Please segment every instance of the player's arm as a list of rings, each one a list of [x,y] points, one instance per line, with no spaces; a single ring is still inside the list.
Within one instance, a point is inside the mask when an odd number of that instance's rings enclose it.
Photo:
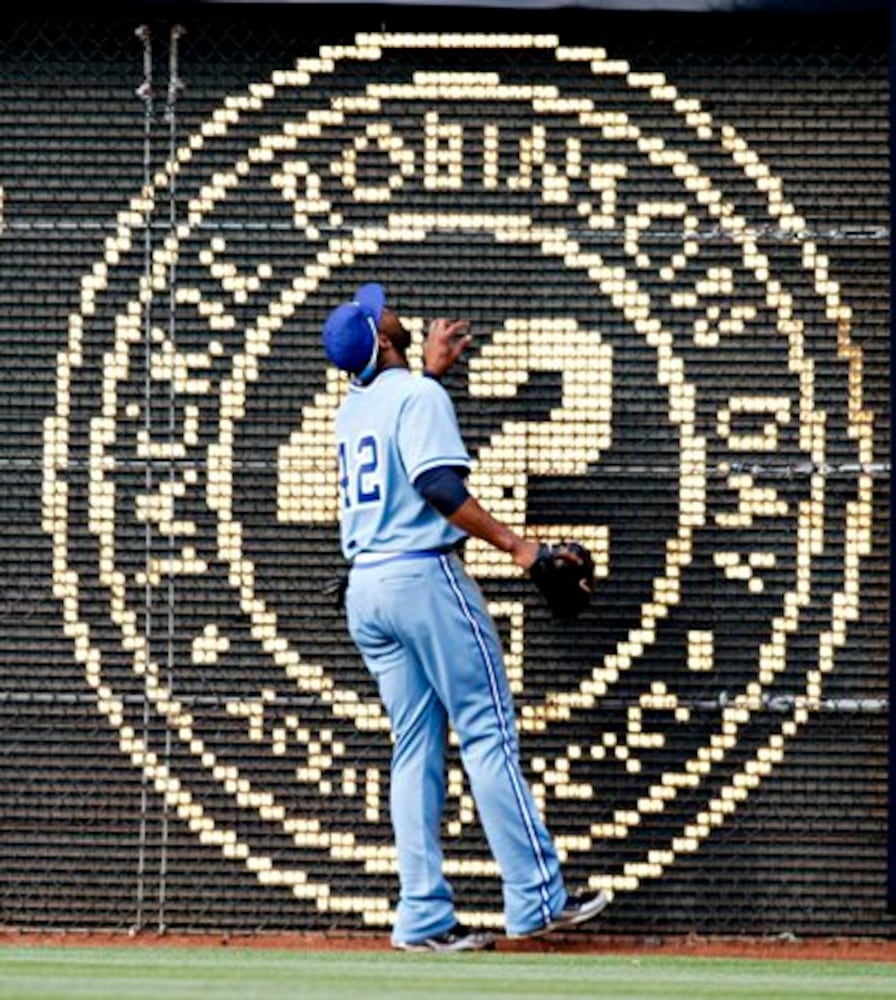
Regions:
[[[494,518],[468,491],[460,472],[467,472],[452,467],[440,466],[426,471],[415,479],[414,486],[451,524],[468,534],[483,540],[501,551],[510,554],[515,564],[524,569],[528,569],[536,559],[540,548],[539,543],[525,539],[515,533],[506,525]]]
[[[468,467],[448,464],[431,466],[427,463],[417,463],[411,460],[410,467],[423,465],[423,471],[412,473],[413,484],[423,497],[451,523],[465,533],[481,539],[511,556],[516,565],[528,570],[539,553],[539,543],[522,538],[484,509],[469,493],[464,482]],[[424,349],[425,372],[437,379],[455,363],[472,340],[467,321],[436,319],[430,326]],[[408,418],[406,425],[415,429],[410,439],[431,442],[437,427],[448,427],[456,424],[450,401],[443,391],[435,389],[426,393],[430,406]],[[444,449],[443,453],[465,453],[459,435],[456,441]],[[433,409],[437,403],[442,409]]]
[[[539,553],[540,547],[539,543],[519,536],[506,525],[494,518],[473,496],[469,495],[465,502],[447,519],[456,527],[475,537],[482,539],[496,548],[511,555],[514,564],[527,571],[535,561]]]

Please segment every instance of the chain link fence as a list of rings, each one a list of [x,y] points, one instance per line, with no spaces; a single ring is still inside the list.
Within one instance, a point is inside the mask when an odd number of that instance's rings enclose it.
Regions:
[[[475,464],[471,486],[503,520],[531,533],[585,537],[599,555],[599,589],[591,612],[560,629],[522,580],[473,544],[466,553],[499,625],[518,711],[523,764],[574,883],[614,892],[603,928],[616,933],[887,934],[886,863],[889,406],[887,51],[879,16],[634,16],[554,10],[508,18],[480,10],[445,12],[441,31],[412,10],[372,11],[294,8],[255,18],[232,9],[140,23],[120,18],[11,23],[0,44],[0,260],[4,541],[0,770],[0,924],[28,928],[274,929],[385,928],[397,885],[389,819],[389,735],[382,709],[325,586],[339,566],[332,418],[344,385],[325,367],[318,335],[325,313],[364,280],[383,280],[419,340],[427,319],[444,312],[472,317],[476,347],[447,380]],[[446,865],[467,923],[501,926],[500,886],[454,746],[445,817]]]

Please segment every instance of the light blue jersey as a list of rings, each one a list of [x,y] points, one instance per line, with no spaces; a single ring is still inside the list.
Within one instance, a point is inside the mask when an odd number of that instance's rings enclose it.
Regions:
[[[336,431],[339,472],[341,541],[343,554],[351,562],[361,553],[397,553],[449,548],[466,536],[449,522],[413,487],[414,480],[423,472],[441,466],[469,468],[470,459],[460,434],[452,401],[442,386],[434,379],[414,375],[406,368],[392,368],[383,370],[368,386],[352,384],[336,418]]]

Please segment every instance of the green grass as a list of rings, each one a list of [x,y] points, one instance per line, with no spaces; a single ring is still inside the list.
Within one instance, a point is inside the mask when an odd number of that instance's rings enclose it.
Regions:
[[[18,946],[0,948],[0,1000],[376,1000],[476,1000],[481,997],[514,1000],[572,1000],[576,998],[674,998],[724,1000],[747,998],[863,998],[896,998],[896,966],[882,963],[787,961],[542,954],[407,955],[385,952],[312,952],[231,948],[121,948]]]

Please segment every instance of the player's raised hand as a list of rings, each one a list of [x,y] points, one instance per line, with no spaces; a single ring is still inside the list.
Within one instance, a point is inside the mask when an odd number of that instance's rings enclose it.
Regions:
[[[430,325],[423,347],[424,370],[439,377],[452,367],[472,340],[469,330],[470,325],[468,320],[450,320],[443,318],[436,318]]]

